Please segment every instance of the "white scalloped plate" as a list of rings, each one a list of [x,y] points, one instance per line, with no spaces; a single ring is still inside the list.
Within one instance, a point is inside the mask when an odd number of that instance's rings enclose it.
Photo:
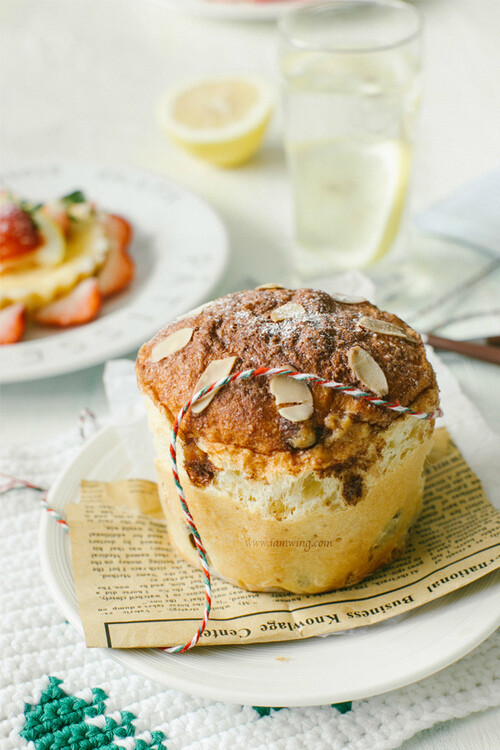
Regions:
[[[205,202],[182,187],[164,177],[130,168],[73,162],[52,162],[11,167],[0,172],[0,186],[8,188],[23,197],[36,201],[45,201],[79,189],[105,210],[123,215],[133,224],[134,236],[130,250],[136,262],[136,277],[129,288],[104,304],[97,319],[85,325],[63,330],[31,326],[23,342],[1,347],[0,382],[16,382],[51,376],[81,369],[134,350],[174,317],[194,307],[207,298],[222,274],[227,260],[228,242],[226,231],[219,217]]]
[[[447,596],[387,622],[328,637],[281,643],[218,647],[201,647],[180,655],[167,654],[157,649],[109,650],[113,658],[131,670],[166,686],[214,700],[260,706],[292,706],[321,705],[364,698],[399,688],[426,677],[455,662],[487,638],[500,624],[499,570]],[[114,427],[109,427],[97,434],[66,469],[50,492],[49,503],[62,513],[66,503],[77,501],[81,479],[109,481],[131,477],[130,461]],[[70,547],[67,533],[48,514],[43,513],[40,531],[40,555],[43,575],[55,600],[71,623],[82,632],[72,577]],[[153,455],[133,474],[154,479]]]
[[[283,0],[279,1],[267,0],[253,0],[234,2],[227,0],[154,0],[155,4],[192,15],[229,20],[258,21],[275,19],[283,12],[309,3],[313,0]]]

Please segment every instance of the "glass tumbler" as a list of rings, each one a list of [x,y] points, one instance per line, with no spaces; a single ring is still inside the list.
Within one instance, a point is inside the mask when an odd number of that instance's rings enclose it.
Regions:
[[[279,20],[280,67],[283,96],[285,148],[293,198],[295,237],[293,244],[293,271],[300,280],[343,271],[369,267],[384,258],[400,257],[404,242],[404,218],[407,201],[416,119],[420,96],[421,18],[414,6],[399,0],[331,0],[307,5],[285,14]]]

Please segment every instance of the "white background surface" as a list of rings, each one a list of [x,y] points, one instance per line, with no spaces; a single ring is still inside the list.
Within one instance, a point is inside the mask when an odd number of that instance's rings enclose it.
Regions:
[[[274,23],[213,20],[186,16],[145,0],[0,0],[0,92],[1,96],[0,149],[10,159],[70,158],[135,166],[166,175],[206,199],[220,213],[229,231],[232,252],[228,269],[216,293],[227,292],[253,282],[280,280],[287,271],[287,250],[291,235],[289,198],[281,140],[281,118],[278,106],[262,151],[248,166],[232,171],[217,170],[190,157],[165,140],[154,119],[155,100],[168,85],[193,75],[241,71],[260,73],[276,84],[276,31]],[[430,0],[419,3],[425,15],[425,89],[414,181],[414,211],[422,209],[500,162],[500,2],[496,0]],[[19,442],[57,434],[73,425],[83,405],[100,414],[106,414],[101,365],[73,374],[27,383],[2,387],[2,441]],[[500,712],[496,710],[426,732],[403,745],[404,750],[493,750],[500,722]],[[443,357],[495,431],[500,432],[499,370],[453,355]]]

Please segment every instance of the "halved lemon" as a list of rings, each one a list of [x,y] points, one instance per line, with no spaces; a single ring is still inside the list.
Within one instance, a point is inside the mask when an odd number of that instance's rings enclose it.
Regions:
[[[158,121],[167,135],[190,152],[203,159],[219,166],[232,167],[242,164],[249,160],[260,146],[272,113],[274,99],[272,89],[266,81],[256,76],[243,75],[239,76],[205,78],[182,83],[167,90],[159,100],[157,110]]]

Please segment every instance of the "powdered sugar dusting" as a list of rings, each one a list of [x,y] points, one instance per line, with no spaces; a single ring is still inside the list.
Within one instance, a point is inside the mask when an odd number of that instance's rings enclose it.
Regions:
[[[435,379],[425,356],[425,350],[417,334],[401,320],[390,313],[381,311],[368,301],[347,303],[318,290],[273,288],[248,290],[217,299],[201,310],[193,311],[187,320],[177,322],[162,332],[162,336],[187,324],[194,329],[193,337],[186,347],[168,360],[172,367],[168,375],[169,389],[173,381],[188,384],[190,393],[198,378],[210,361],[235,355],[237,369],[290,366],[299,372],[313,374],[329,380],[364,388],[357,371],[349,365],[349,352],[354,347],[360,347],[367,352],[384,374],[390,399],[409,405],[424,389],[435,386]],[[376,332],[359,325],[367,317],[384,321],[415,339],[411,342],[400,336],[390,336],[384,331]],[[256,382],[247,389],[265,410],[267,388]],[[300,314],[273,321],[272,312],[288,305],[293,310],[300,309]],[[387,419],[387,415],[377,413],[376,421]]]
[[[268,340],[278,336],[285,347],[297,339],[298,330],[309,327],[320,333],[331,333],[335,328],[335,321],[331,312],[323,312],[311,311],[304,308],[304,312],[299,316],[288,317],[274,322],[268,315],[258,315],[244,308],[237,308],[231,311],[236,324],[244,328],[247,333],[259,336],[264,340]],[[357,319],[361,317],[361,313],[354,313],[355,319],[352,324],[353,331],[357,323]],[[343,328],[352,315],[342,319]]]

